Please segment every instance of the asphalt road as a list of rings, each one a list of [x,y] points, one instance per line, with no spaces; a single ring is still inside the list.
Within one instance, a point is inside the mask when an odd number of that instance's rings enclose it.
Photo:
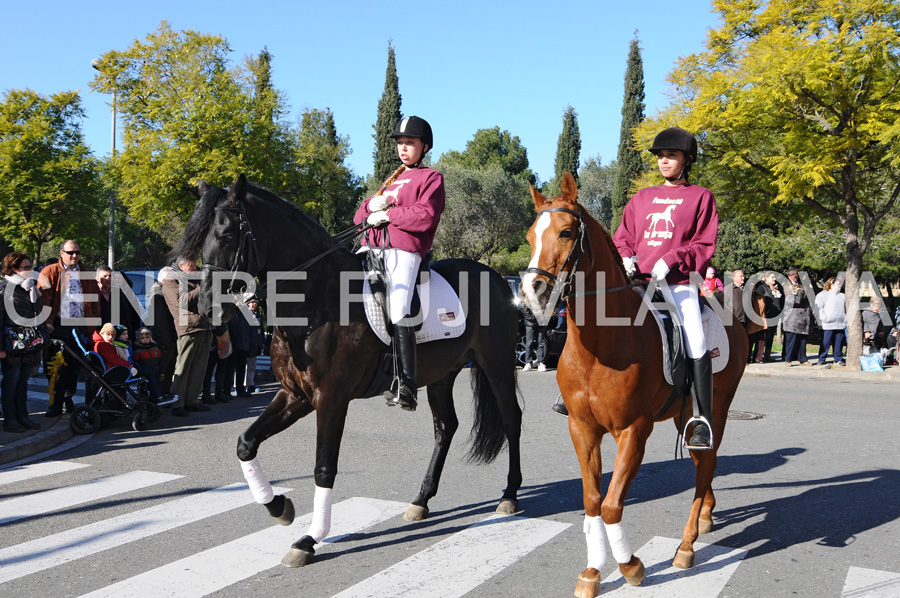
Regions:
[[[431,452],[433,432],[427,408],[412,414],[384,406],[380,400],[358,401],[350,408],[334,495],[335,513],[332,534],[310,567],[290,570],[277,564],[290,545],[307,531],[301,516],[312,511],[315,420],[308,417],[263,445],[259,458],[272,484],[290,490],[299,518],[290,528],[279,528],[239,485],[243,480],[234,451],[238,435],[264,407],[272,393],[237,401],[185,419],[165,417],[150,430],[135,434],[124,422],[52,457],[0,474],[0,595],[7,596],[453,596],[570,596],[586,560],[580,475],[565,419],[549,410],[557,394],[555,372],[519,374],[525,412],[522,449],[525,480],[516,518],[490,518],[505,485],[506,452],[493,464],[479,467],[465,462],[471,415],[467,375],[461,376],[456,391],[460,425],[429,520],[407,524],[400,516],[417,491]],[[622,587],[610,554],[600,595],[641,597],[900,596],[900,453],[898,393],[894,382],[747,376],[739,389],[718,461],[716,530],[701,537],[694,569],[676,573],[669,565],[688,513],[693,486],[693,466],[689,459],[675,459],[675,427],[668,421],[657,426],[626,505],[625,523],[632,547],[648,568],[641,588]],[[608,437],[603,444],[604,472],[611,472],[615,446]]]

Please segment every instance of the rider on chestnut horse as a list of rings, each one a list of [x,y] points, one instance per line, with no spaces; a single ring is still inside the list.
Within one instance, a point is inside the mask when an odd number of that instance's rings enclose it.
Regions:
[[[691,273],[704,273],[715,250],[718,222],[715,199],[710,190],[689,183],[688,177],[692,164],[696,161],[698,148],[696,140],[690,132],[678,127],[671,127],[658,134],[649,150],[657,156],[658,167],[665,180],[664,184],[640,190],[625,207],[620,226],[613,237],[629,276],[636,274],[638,263],[651,265],[650,278],[658,283],[665,299],[676,307],[685,332],[687,352],[691,364],[694,413],[693,435],[686,445],[693,450],[712,449],[714,443],[710,423],[712,419],[712,365],[703,332],[698,288],[689,281]]]

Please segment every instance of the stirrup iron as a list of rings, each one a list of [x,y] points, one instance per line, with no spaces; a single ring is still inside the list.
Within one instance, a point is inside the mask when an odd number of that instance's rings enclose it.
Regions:
[[[685,425],[682,434],[682,447],[689,450],[713,450],[715,446],[715,440],[712,427],[709,421],[701,415],[702,416],[694,416],[689,419]],[[708,446],[693,446],[688,444],[689,441],[687,435],[689,427],[696,422],[704,423],[709,431],[709,439],[710,441]]]

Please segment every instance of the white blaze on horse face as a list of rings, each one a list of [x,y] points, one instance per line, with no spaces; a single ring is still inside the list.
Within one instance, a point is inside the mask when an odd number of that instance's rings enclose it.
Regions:
[[[543,249],[543,235],[549,227],[551,223],[551,218],[549,213],[545,212],[538,217],[534,230],[536,242],[534,249],[532,258],[528,266],[530,268],[538,268],[540,259]],[[524,292],[526,304],[534,311],[540,311],[541,309],[534,287],[537,274],[533,272],[529,272],[522,279],[522,287]]]

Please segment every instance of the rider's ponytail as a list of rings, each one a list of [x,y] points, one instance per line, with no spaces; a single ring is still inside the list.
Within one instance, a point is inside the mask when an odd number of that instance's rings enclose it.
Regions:
[[[406,169],[406,165],[401,164],[384,183],[379,190],[379,194],[382,192],[394,182],[402,172]]]

